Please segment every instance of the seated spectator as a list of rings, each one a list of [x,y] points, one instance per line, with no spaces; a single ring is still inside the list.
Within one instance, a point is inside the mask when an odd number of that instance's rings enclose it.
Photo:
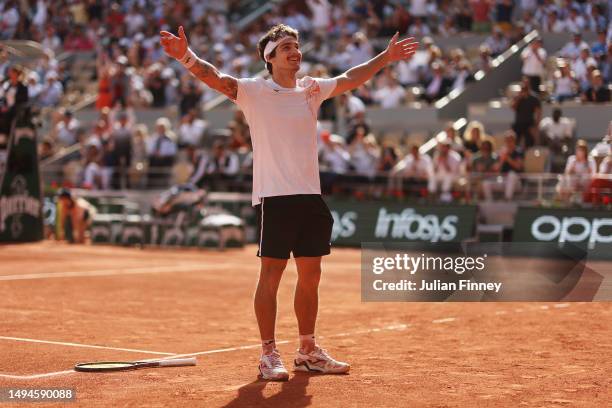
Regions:
[[[558,18],[558,13],[555,9],[551,9],[546,16],[546,17],[542,24],[542,31],[544,32],[557,33],[561,33],[566,31],[566,27],[564,21]]]
[[[86,151],[84,169],[82,187],[88,189],[94,190],[103,189],[103,172],[99,163],[100,157],[100,152],[98,148],[95,144],[90,144],[86,146]]]
[[[427,83],[425,87],[425,91],[422,96],[423,99],[429,103],[431,103],[445,96],[448,92],[453,82],[448,78],[445,75],[443,66],[439,62],[435,62],[431,65],[432,73],[433,71],[432,77]]]
[[[584,47],[588,48],[588,44],[582,40],[582,36],[580,32],[575,32],[573,35],[573,39],[562,48],[559,52],[559,56],[570,60],[570,62],[575,60],[580,56],[580,52]]]
[[[610,90],[606,84],[604,84],[601,72],[598,70],[594,70],[591,75],[590,85],[588,89],[582,94],[582,100],[585,102],[603,103],[610,102],[611,98]]]
[[[198,154],[195,145],[187,145],[187,151],[188,157],[194,169],[189,179],[189,183],[214,191],[227,190],[227,182],[235,177],[240,170],[240,162],[237,154],[226,146],[225,141],[217,140],[213,145],[210,155],[202,154]]]
[[[469,167],[470,171],[477,173],[490,174],[497,172],[495,166],[498,160],[497,155],[493,151],[493,145],[491,141],[487,139],[488,140],[483,140],[477,153],[473,157]]]
[[[539,127],[544,143],[552,148],[553,152],[555,150],[555,146],[559,146],[561,143],[566,142],[572,138],[574,127],[574,122],[566,117],[562,116],[562,110],[559,108],[555,108],[552,113],[552,117],[547,117],[541,120]]]
[[[491,180],[492,176],[495,177],[496,169],[495,167],[498,160],[497,156],[493,151],[493,145],[491,141],[487,139],[482,141],[478,152],[473,157],[471,161],[466,166],[468,172],[473,172],[470,178],[471,183],[475,191],[477,191],[480,197],[484,196],[482,184],[482,180]]]
[[[597,204],[602,202],[602,197],[606,196],[607,197],[612,198],[612,152],[607,155],[600,164],[597,174],[594,176],[590,185],[584,196],[584,202]]]
[[[496,57],[505,51],[510,45],[508,39],[504,36],[504,32],[499,28],[495,27],[491,35],[485,40],[485,44],[488,46],[491,51],[491,56]]]
[[[54,132],[56,143],[60,146],[69,146],[77,142],[76,137],[77,132],[80,127],[80,123],[73,115],[72,111],[66,109],[63,113],[61,120],[57,123],[55,127]]]
[[[452,201],[451,191],[453,184],[460,174],[460,168],[462,160],[460,154],[451,149],[452,140],[446,137],[439,140],[437,146],[437,150],[434,156],[432,166],[432,171],[429,177],[428,184],[428,191],[432,194],[440,193],[440,199],[443,203]]]
[[[49,71],[45,77],[45,82],[38,97],[38,105],[42,107],[53,107],[58,105],[63,94],[63,88],[61,82],[58,81],[58,77],[56,71]]]
[[[433,164],[430,156],[420,154],[418,145],[414,144],[410,146],[410,153],[397,163],[392,169],[390,173],[389,184],[389,188],[396,193],[405,191],[406,187],[413,187],[415,184],[426,183],[429,179],[433,172]]]
[[[169,171],[174,162],[175,156],[177,152],[177,147],[174,141],[175,137],[171,129],[170,121],[163,116],[156,121],[156,129],[147,142],[147,147],[149,162],[149,181],[151,186],[158,187],[167,187],[168,180],[170,175]]]
[[[348,147],[348,152],[350,156],[350,166],[357,176],[358,181],[364,181],[373,179],[376,174],[379,155],[378,147],[374,136],[366,133],[366,128],[363,126],[358,126],[356,130],[355,136]]]
[[[323,143],[319,150],[319,159],[321,171],[321,186],[324,193],[331,193],[334,188],[334,184],[348,172],[350,163],[350,155],[338,139],[333,137],[328,131],[321,132],[321,140]]]
[[[482,34],[489,33],[491,30],[491,24],[490,15],[492,7],[492,0],[468,0],[473,14],[473,22],[472,29],[475,33]]]
[[[38,153],[38,160],[42,162],[43,161],[53,156],[54,152],[53,142],[51,139],[46,137],[39,146]]]
[[[398,159],[398,155],[395,148],[392,146],[387,146],[383,148],[378,166],[378,171],[383,172],[387,172],[391,170],[396,164]]]
[[[497,161],[492,168],[495,174],[501,175],[501,178],[497,177],[482,182],[482,188],[486,201],[492,201],[494,191],[504,191],[504,196],[506,200],[510,201],[514,196],[515,191],[520,187],[520,179],[519,174],[523,172],[524,164],[524,155],[521,149],[517,145],[517,139],[516,134],[512,131],[508,131],[505,136],[504,141],[504,145],[500,150]]]
[[[557,190],[562,201],[566,201],[575,193],[580,193],[581,198],[591,183],[591,177],[596,173],[597,169],[596,163],[593,158],[588,156],[588,148],[587,143],[583,140],[579,140],[576,145],[576,154],[569,157],[565,168],[564,175],[557,186]]]
[[[463,134],[463,147],[465,152],[476,153],[480,150],[480,145],[482,141],[486,138],[484,127],[482,123],[478,121],[470,121],[466,127],[466,129]]]
[[[573,72],[570,70],[570,66],[564,61],[561,61],[558,66],[559,69],[554,72],[554,77],[553,82],[554,86],[553,91],[553,100],[560,103],[568,99],[574,98],[577,94],[577,91],[579,87]]]
[[[610,122],[608,133],[603,137],[602,141],[598,142],[591,151],[590,155],[597,158],[605,157],[612,154],[612,122]]]
[[[181,148],[191,145],[198,147],[201,146],[203,136],[207,126],[207,122],[198,118],[198,113],[196,108],[192,108],[181,120],[181,125],[179,129],[179,136],[178,147]]]
[[[589,81],[590,73],[593,69],[597,68],[597,63],[594,58],[591,57],[589,48],[585,46],[580,51],[579,57],[575,60],[571,64],[574,75],[580,86],[581,91],[586,90],[589,86]]]
[[[386,85],[373,92],[373,99],[383,108],[393,108],[398,107],[402,105],[405,99],[406,93],[405,89],[400,85],[396,76],[394,75],[390,75]]]
[[[606,30],[604,29],[597,32],[597,40],[592,44],[591,49],[591,53],[595,58],[599,58],[603,56],[607,53]]]

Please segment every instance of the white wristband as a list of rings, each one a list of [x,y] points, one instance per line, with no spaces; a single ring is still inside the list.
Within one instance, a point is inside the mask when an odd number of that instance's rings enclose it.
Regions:
[[[197,61],[197,57],[190,48],[187,48],[186,52],[182,58],[178,60],[184,67],[188,69],[192,67],[196,62]]]

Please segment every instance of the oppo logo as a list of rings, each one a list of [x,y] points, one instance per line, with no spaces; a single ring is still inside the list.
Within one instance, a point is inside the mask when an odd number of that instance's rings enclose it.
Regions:
[[[338,238],[347,238],[351,237],[355,233],[356,229],[355,223],[358,217],[357,213],[353,211],[349,211],[341,215],[335,211],[331,211],[332,215],[334,221],[332,231],[332,241],[334,241]]]
[[[423,215],[416,213],[413,208],[408,208],[399,213],[394,213],[388,212],[384,207],[379,210],[375,233],[376,238],[385,238],[390,237],[396,239],[404,239],[433,242],[446,241],[452,241],[457,235],[457,224],[459,219],[457,215],[449,215],[442,218],[436,215],[430,214]]]
[[[561,244],[568,242],[583,242],[588,241],[588,248],[593,249],[597,243],[612,243],[612,218],[596,218],[589,220],[583,217],[565,217],[561,219],[554,216],[546,215],[538,218],[534,221],[531,227],[531,233],[534,238],[541,241],[557,241]]]

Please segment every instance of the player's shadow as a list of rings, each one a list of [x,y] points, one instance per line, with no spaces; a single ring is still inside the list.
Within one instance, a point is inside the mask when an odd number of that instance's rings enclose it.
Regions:
[[[312,395],[306,395],[306,389],[312,374],[297,372],[290,376],[289,380],[281,383],[281,390],[275,394],[268,397],[263,396],[263,392],[266,386],[271,383],[260,379],[254,381],[239,388],[236,397],[222,408],[266,407],[280,407],[297,408],[311,406]]]

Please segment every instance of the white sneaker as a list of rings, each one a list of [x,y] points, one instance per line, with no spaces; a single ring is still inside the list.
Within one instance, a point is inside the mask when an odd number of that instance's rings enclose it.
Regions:
[[[298,348],[294,362],[294,371],[318,372],[328,374],[337,374],[349,372],[350,366],[348,363],[337,361],[327,354],[326,350],[323,349],[315,345],[315,349],[307,354],[303,354]]]
[[[287,381],[289,377],[288,371],[286,370],[280,357],[279,353],[275,348],[271,353],[267,354],[262,354],[260,359],[259,370],[262,378],[266,380],[277,381]]]

